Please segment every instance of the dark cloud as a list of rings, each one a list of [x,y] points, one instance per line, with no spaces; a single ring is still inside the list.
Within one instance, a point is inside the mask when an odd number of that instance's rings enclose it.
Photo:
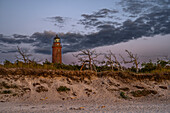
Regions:
[[[2,49],[1,53],[14,53],[18,52],[17,49],[15,50],[9,50],[3,51]]]
[[[83,16],[84,18],[90,20],[88,19],[96,21],[97,18],[104,18],[108,16],[109,16],[109,14],[119,13],[117,12],[119,11],[107,9],[105,8],[106,9],[102,9],[96,12],[93,12],[95,13],[88,15],[90,14],[82,14],[82,18]]]
[[[54,25],[60,27],[60,28],[65,26],[63,25],[65,24],[67,20],[72,19],[68,17],[54,16],[56,17],[48,17],[44,20],[47,21],[54,23]]]
[[[103,9],[102,9],[98,11],[91,14],[84,14],[80,15],[84,18],[82,19],[77,23],[80,24],[85,25],[86,28],[93,27],[91,26],[96,27],[97,26],[106,24],[108,21],[101,21],[98,19],[107,18],[111,18],[112,19],[113,18],[113,14],[118,13],[118,11],[117,10],[105,9],[107,8]],[[110,24],[114,24],[114,22],[110,22]]]
[[[29,38],[29,36],[25,35],[13,34],[13,37],[16,38]]]
[[[147,1],[143,0],[145,1],[139,0],[123,0],[119,3],[123,6],[123,10],[126,12],[128,12],[132,14],[137,14],[141,13],[148,8],[152,6],[153,5],[149,2],[148,1],[150,0]]]
[[[35,43],[33,43],[33,46],[37,46],[42,47],[47,46],[52,43],[52,37],[53,37],[57,34],[55,32],[49,31],[44,31],[43,33],[37,32],[35,32],[32,36],[31,34],[30,38],[35,40]]]
[[[46,54],[51,54],[51,50],[53,38],[55,37],[56,33],[51,31],[44,31],[43,33],[37,32],[30,36],[31,39],[32,37],[35,41],[35,43],[31,44],[35,47],[34,51],[35,53]]]
[[[4,37],[3,36],[3,34],[0,34],[0,38]]]
[[[49,48],[38,48],[34,49],[34,52],[37,53],[44,54],[48,54],[46,55],[52,54],[50,46]]]
[[[60,16],[56,16],[54,17],[47,17],[47,20],[53,22],[60,23],[64,23],[65,22],[65,18]]]
[[[134,20],[134,19],[138,19],[139,17],[143,17],[144,15],[153,13],[158,12],[164,10],[169,10],[170,6],[170,1],[168,0],[121,0],[121,1],[117,3],[122,7],[123,13],[119,13],[119,11],[108,9],[102,9],[98,11],[94,12],[91,14],[82,14],[83,19],[80,20],[79,24],[81,24],[85,26],[85,28],[90,28],[88,29],[94,28],[98,28],[96,29],[101,30],[101,26],[109,25],[117,27],[117,26],[120,27],[121,25],[120,20],[122,20],[126,18]],[[111,22],[110,20],[111,18]]]
[[[27,36],[23,35],[19,35],[15,34],[12,36],[5,36],[2,34],[0,34],[0,42],[2,43],[11,44],[15,44],[28,43],[33,43],[34,41],[34,39],[32,39]]]
[[[114,26],[107,24],[105,25],[101,25],[96,28],[99,29],[106,29],[104,30],[109,29],[113,29],[114,31],[115,27]]]
[[[170,3],[170,1],[168,0],[122,0],[122,1],[118,3],[121,5],[122,5],[124,11],[127,12],[128,12],[135,15],[137,14],[137,15],[145,13],[146,14],[147,14],[154,11],[159,11],[161,9],[169,9]]]
[[[169,18],[170,13],[170,9],[164,9],[157,11],[149,13],[150,14],[145,14],[132,21],[133,20],[127,20],[123,22],[122,26],[115,28],[114,25],[106,24],[98,26],[99,29],[100,27],[100,31],[96,33],[94,33],[87,35],[73,34],[75,33],[69,34],[64,34],[61,36],[63,41],[63,43],[67,43],[70,44],[63,47],[63,52],[70,52],[77,51],[83,49],[98,47],[99,46],[110,45],[118,43],[127,41],[132,39],[132,38],[136,39],[141,37],[144,36],[152,36],[162,34],[160,35],[170,34],[170,16]]]

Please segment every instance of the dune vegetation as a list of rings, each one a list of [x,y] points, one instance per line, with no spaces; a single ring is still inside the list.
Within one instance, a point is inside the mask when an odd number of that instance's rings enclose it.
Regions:
[[[169,88],[170,72],[170,62],[166,60],[159,60],[154,63],[151,61],[147,63],[143,63],[141,68],[138,67],[137,57],[130,52],[128,54],[134,57],[128,61],[121,56],[124,63],[132,63],[135,65],[129,68],[123,67],[114,54],[110,53],[110,55],[105,56],[107,60],[99,65],[94,64],[94,60],[97,54],[90,53],[90,58],[87,53],[91,51],[85,51],[83,55],[88,56],[87,58],[83,57],[76,56],[83,65],[71,65],[52,63],[47,60],[41,63],[37,63],[36,61],[27,59],[23,57],[23,59],[12,62],[5,60],[3,64],[0,65],[0,102],[11,101],[45,101],[49,100],[53,101],[70,100],[102,101],[130,100],[133,99],[146,97],[150,96],[162,98],[169,98],[168,93]],[[114,57],[114,60],[110,59]]]

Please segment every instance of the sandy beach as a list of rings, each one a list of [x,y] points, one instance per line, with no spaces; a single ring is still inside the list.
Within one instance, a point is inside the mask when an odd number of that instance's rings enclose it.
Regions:
[[[50,101],[36,103],[26,102],[10,102],[0,103],[0,112],[3,113],[31,113],[75,113],[118,113],[169,113],[170,111],[170,101],[168,100],[166,100],[162,99],[164,100],[154,101],[130,101],[112,102],[95,102],[77,101],[68,101],[52,102],[48,102]]]

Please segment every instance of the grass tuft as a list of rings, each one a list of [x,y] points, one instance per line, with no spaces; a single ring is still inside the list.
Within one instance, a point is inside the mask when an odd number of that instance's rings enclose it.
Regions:
[[[18,86],[14,84],[12,84],[10,85],[3,81],[3,82],[0,83],[0,85],[7,89],[12,88],[18,88]]]
[[[11,94],[13,92],[10,90],[5,90],[0,93],[2,94]]]
[[[63,92],[70,91],[70,88],[68,88],[65,86],[61,86],[58,88],[57,89],[58,92]]]
[[[120,92],[120,96],[125,99],[128,99],[128,95],[127,97],[124,92]]]
[[[151,90],[144,90],[146,89],[142,90],[132,91],[131,94],[135,97],[139,97],[146,96],[150,94],[157,94],[157,91]]]

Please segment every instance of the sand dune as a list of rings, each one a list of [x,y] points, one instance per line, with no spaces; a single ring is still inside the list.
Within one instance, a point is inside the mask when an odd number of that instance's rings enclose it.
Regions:
[[[170,112],[170,94],[169,96],[170,83],[169,79],[160,81],[148,79],[147,77],[142,79],[131,79],[131,75],[120,75],[120,73],[114,72],[108,72],[97,75],[95,75],[95,72],[81,72],[81,74],[78,72],[61,72],[56,72],[52,74],[43,74],[38,76],[26,74],[11,74],[0,74],[0,110],[2,112],[90,112],[111,112],[115,111],[120,112]],[[5,70],[8,71],[16,71],[15,70]],[[68,73],[67,77],[64,73]]]

